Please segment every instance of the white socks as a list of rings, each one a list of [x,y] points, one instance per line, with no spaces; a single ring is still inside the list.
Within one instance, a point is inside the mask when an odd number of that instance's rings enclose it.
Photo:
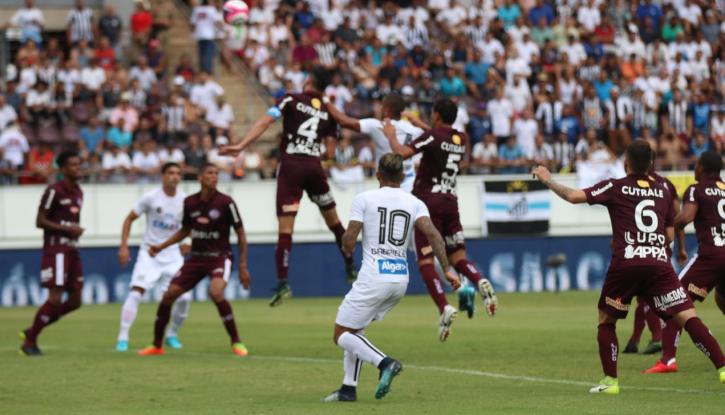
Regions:
[[[131,290],[128,295],[122,307],[120,329],[118,337],[118,341],[128,341],[129,337],[129,331],[137,315],[138,307],[142,297],[142,294],[135,290]]]
[[[346,351],[351,353],[361,360],[369,363],[377,367],[386,355],[378,349],[366,338],[360,334],[355,334],[348,332],[344,332],[338,339],[337,344]],[[345,361],[347,364],[347,357]],[[346,371],[346,378],[347,376],[347,369]]]
[[[172,310],[170,321],[171,323],[167,332],[166,337],[176,337],[179,329],[187,317],[192,299],[192,293],[191,290],[186,292],[176,300]]]
[[[344,353],[343,364],[344,372],[343,385],[355,387],[357,386],[358,381],[362,367],[363,361],[358,358],[355,354],[345,350]]]

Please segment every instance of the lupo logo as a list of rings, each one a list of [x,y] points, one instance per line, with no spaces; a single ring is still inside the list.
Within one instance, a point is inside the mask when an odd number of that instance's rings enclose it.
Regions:
[[[406,261],[401,259],[379,259],[378,262],[379,274],[408,275],[408,266]]]

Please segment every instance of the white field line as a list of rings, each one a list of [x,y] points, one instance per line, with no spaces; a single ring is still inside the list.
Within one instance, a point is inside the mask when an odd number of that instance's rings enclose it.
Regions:
[[[512,381],[562,385],[569,385],[581,387],[589,387],[594,386],[594,382],[579,381],[575,380],[546,378],[490,372],[475,370],[411,364],[404,363],[404,368],[425,371],[445,373],[488,378]],[[242,360],[248,359],[255,360],[265,360],[298,363],[331,364],[340,364],[342,360],[323,358],[253,355],[245,358],[236,358]],[[660,392],[669,392],[689,394],[708,394],[725,395],[725,390],[721,391],[701,389],[689,389],[658,387],[622,386],[623,390],[630,390]],[[112,349],[84,348],[49,347],[43,347],[44,350],[52,350],[89,353],[110,353],[121,354]],[[232,357],[231,353],[198,352],[180,351],[173,354],[206,357]],[[18,351],[16,347],[1,347],[0,351]],[[717,382],[717,378],[713,372],[713,382]],[[129,351],[128,354],[133,355],[136,351]]]

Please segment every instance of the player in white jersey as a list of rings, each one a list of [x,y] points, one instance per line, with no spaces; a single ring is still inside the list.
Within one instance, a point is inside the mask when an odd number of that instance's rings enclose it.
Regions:
[[[371,137],[374,144],[376,164],[380,161],[383,155],[392,152],[389,142],[383,133],[383,124],[380,120],[373,118],[358,119],[347,116],[333,105],[329,105],[329,112],[342,127],[365,134]],[[400,95],[392,93],[385,96],[382,102],[382,117],[391,119],[391,123],[396,127],[396,136],[401,145],[406,145],[423,133],[422,129],[415,126],[408,121],[401,119],[401,115],[407,105]],[[399,187],[408,192],[412,191],[415,178],[415,164],[419,157],[403,161],[405,178]]]
[[[186,194],[177,188],[181,178],[181,169],[178,164],[172,162],[162,165],[162,186],[144,194],[123,222],[121,242],[118,254],[119,262],[123,267],[129,263],[128,239],[132,223],[142,215],[146,215],[146,227],[132,275],[131,289],[122,307],[120,329],[116,346],[117,351],[127,351],[130,329],[136,317],[139,304],[144,293],[158,285],[165,292],[172,277],[183,265],[181,246],[177,244],[169,247],[152,258],[147,249],[166,240],[181,227],[183,204]],[[177,331],[187,317],[193,293],[187,292],[176,301],[171,318],[172,323],[166,335],[166,344],[178,350],[182,345],[177,336]]]
[[[368,362],[381,370],[375,396],[378,400],[389,392],[392,380],[403,369],[400,362],[385,355],[365,337],[364,330],[373,320],[380,320],[396,305],[406,292],[408,281],[407,247],[411,243],[414,227],[423,232],[431,243],[432,248],[441,263],[448,281],[456,288],[461,283],[453,273],[446,254],[444,241],[431,221],[427,207],[423,202],[399,187],[404,178],[402,156],[387,153],[379,160],[377,176],[380,185],[379,189],[358,194],[353,201],[349,225],[343,237],[343,251],[353,252],[359,233],[363,231],[363,260],[357,279],[339,307],[335,323],[333,341],[344,350],[343,366],[345,375],[341,387],[322,400],[326,402],[357,400],[356,387],[363,361]]]

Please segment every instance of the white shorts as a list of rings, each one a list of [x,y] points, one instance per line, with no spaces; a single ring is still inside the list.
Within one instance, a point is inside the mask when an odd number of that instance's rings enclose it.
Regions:
[[[162,292],[165,292],[173,276],[183,265],[184,260],[181,255],[175,256],[166,261],[162,261],[151,257],[146,249],[140,249],[137,258],[134,268],[130,285],[132,287],[138,287],[147,291],[158,285],[161,287]]]
[[[363,329],[369,325],[373,320],[382,320],[387,313],[397,304],[404,295],[407,289],[407,281],[405,282],[395,282],[365,283],[355,282],[352,288],[345,297],[340,306],[336,318],[336,324],[345,327],[353,329]]]

